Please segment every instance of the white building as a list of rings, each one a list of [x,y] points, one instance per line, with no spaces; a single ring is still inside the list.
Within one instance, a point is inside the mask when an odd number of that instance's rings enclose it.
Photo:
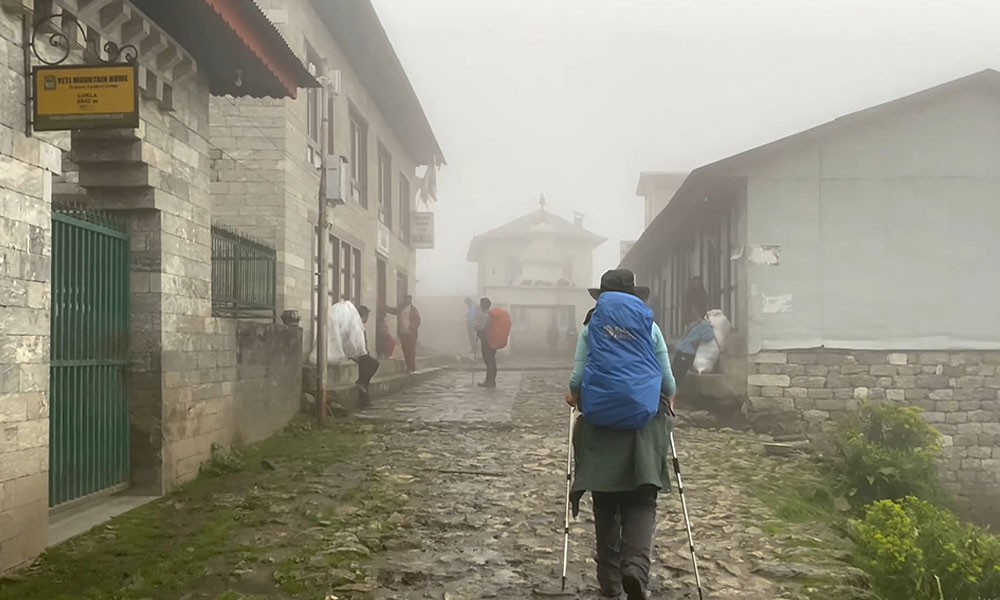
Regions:
[[[220,222],[250,233],[277,248],[277,311],[296,310],[302,315],[306,354],[313,346],[312,322],[316,314],[319,167],[321,149],[325,140],[329,154],[346,158],[344,193],[347,203],[330,210],[327,264],[330,301],[345,298],[366,306],[394,305],[416,286],[416,255],[411,238],[411,216],[417,209],[418,167],[438,168],[445,159],[417,96],[369,0],[336,3],[319,0],[256,0],[299,58],[313,72],[339,81],[324,106],[320,90],[311,90],[295,99],[237,99],[219,96],[212,100],[211,142],[218,148],[212,185],[214,214]],[[329,113],[329,125],[324,132],[323,113]],[[369,337],[374,339],[374,318],[369,324]]]
[[[685,172],[662,172],[642,171],[640,175],[636,190],[636,195],[643,198],[645,207],[645,217],[644,226],[648,227],[655,217],[665,208],[689,174]]]
[[[468,260],[478,263],[478,294],[491,298],[495,305],[505,307],[511,312],[513,324],[511,347],[518,351],[549,348],[550,328],[558,329],[558,348],[566,349],[568,336],[576,331],[593,302],[587,291],[592,285],[593,251],[607,239],[584,229],[582,216],[577,214],[571,222],[545,209],[545,197],[541,197],[539,209],[495,229],[475,237],[470,244]]]
[[[737,329],[723,376],[745,395],[748,416],[755,426],[772,430],[825,431],[837,414],[852,410],[864,399],[897,401],[919,406],[947,439],[948,460],[942,475],[949,486],[978,516],[1000,522],[1000,456],[995,452],[1000,440],[1000,339],[1000,281],[996,268],[1000,237],[1000,73],[989,70],[847,116],[694,170],[622,262],[644,281],[651,281],[672,335],[682,332],[681,305],[690,277],[703,276],[712,308],[723,308]]]

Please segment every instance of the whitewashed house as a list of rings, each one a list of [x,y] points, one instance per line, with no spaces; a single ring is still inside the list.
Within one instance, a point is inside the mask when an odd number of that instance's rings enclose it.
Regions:
[[[1000,386],[1000,278],[995,267],[1000,250],[1000,73],[988,70],[850,115],[694,170],[623,261],[644,281],[653,283],[673,337],[682,333],[681,302],[691,276],[703,276],[712,307],[723,308],[738,331],[729,347],[720,388],[740,391],[751,423],[764,430],[820,432],[862,399],[884,399],[918,405],[946,436],[949,458],[943,475],[965,504],[996,522],[1000,514]]]

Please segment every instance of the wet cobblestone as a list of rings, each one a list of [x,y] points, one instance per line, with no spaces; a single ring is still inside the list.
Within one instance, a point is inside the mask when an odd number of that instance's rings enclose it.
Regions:
[[[390,472],[409,498],[400,515],[401,536],[378,561],[378,599],[450,598],[454,600],[487,598],[520,599],[533,597],[533,589],[558,590],[561,567],[568,410],[562,399],[568,373],[562,371],[502,372],[497,390],[479,389],[469,372],[449,372],[397,396],[379,400],[361,417],[385,423],[386,431],[368,449],[365,467]],[[747,478],[779,476],[796,465],[793,460],[763,456],[759,438],[736,432],[684,428],[682,420],[676,434],[706,593],[708,599],[787,600],[806,598],[806,589],[795,579],[819,580],[841,569],[837,538],[819,526],[785,534],[781,540],[761,530],[772,512],[748,491]],[[675,492],[660,498],[652,588],[656,598],[697,598],[678,497]],[[592,559],[593,527],[589,500],[584,501],[584,510],[571,527],[570,589],[581,598],[597,597]],[[791,574],[774,566],[805,563]],[[799,542],[804,538],[815,551],[801,551]]]

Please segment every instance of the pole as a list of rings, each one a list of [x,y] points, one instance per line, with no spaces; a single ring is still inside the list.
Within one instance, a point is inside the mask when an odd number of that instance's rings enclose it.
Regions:
[[[324,425],[327,418],[328,349],[327,340],[327,328],[330,303],[329,292],[328,243],[327,180],[327,144],[330,116],[328,112],[327,91],[325,84],[320,87],[319,93],[322,118],[320,141],[321,165],[321,175],[318,198],[318,221],[319,237],[317,246],[318,260],[316,345],[317,351],[317,418],[320,425]]]
[[[693,568],[695,576],[699,600],[703,600],[703,593],[698,564],[693,539],[691,524],[682,481],[678,455],[674,441],[672,426],[669,432],[669,442],[673,466],[676,478],[678,491],[681,500],[682,508]]]
[[[563,559],[562,567],[561,588],[562,593],[566,591],[568,563],[570,523],[571,513],[571,506],[570,501],[572,485],[573,437],[573,431],[576,417],[574,408],[570,407],[568,438],[567,455],[566,489],[565,506],[564,536]]]

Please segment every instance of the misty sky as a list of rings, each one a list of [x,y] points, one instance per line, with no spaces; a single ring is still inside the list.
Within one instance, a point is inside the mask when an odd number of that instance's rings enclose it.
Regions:
[[[981,0],[374,0],[375,6],[419,96],[449,163],[439,174],[439,199],[436,209],[437,250],[418,252],[419,294],[434,295],[475,292],[475,270],[464,260],[470,237],[537,208],[537,196],[544,192],[550,208],[568,218],[571,209],[587,213],[586,227],[611,239],[594,255],[597,272],[617,265],[620,239],[635,239],[642,230],[642,201],[633,194],[640,170],[687,170],[845,114],[986,68],[1000,68],[1000,1]]]

